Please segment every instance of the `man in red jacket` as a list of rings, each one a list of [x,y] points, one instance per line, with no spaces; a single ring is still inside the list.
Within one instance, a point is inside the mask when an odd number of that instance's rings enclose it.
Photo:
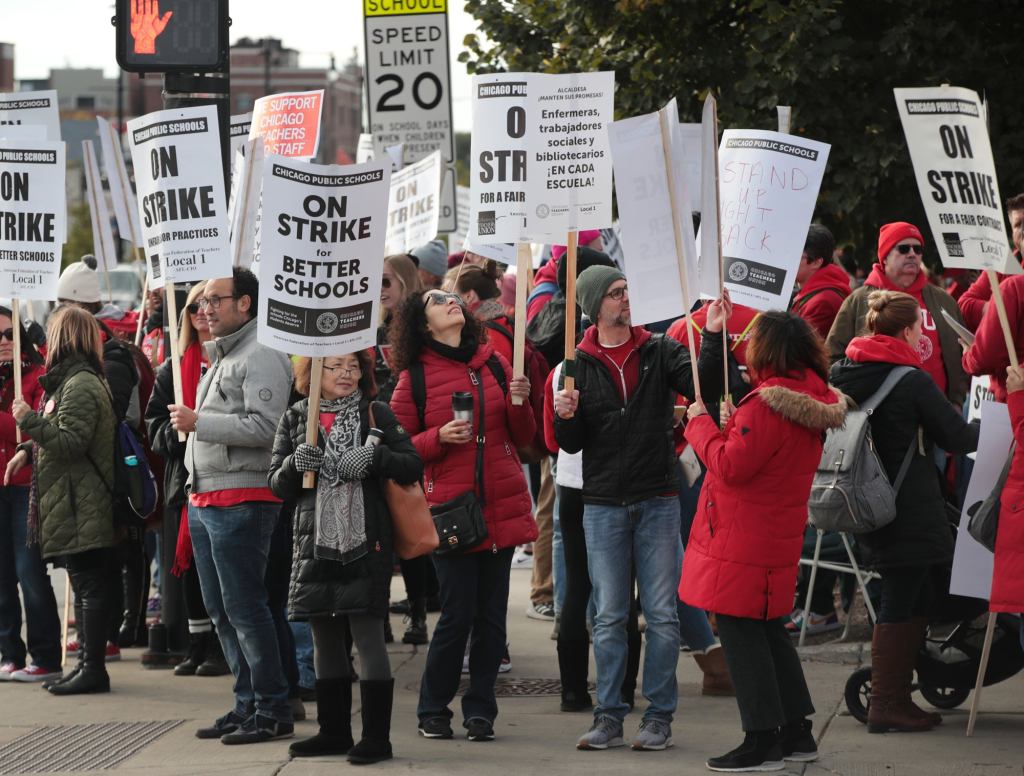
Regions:
[[[803,318],[825,339],[843,302],[850,293],[849,275],[842,268],[833,263],[835,240],[829,229],[821,224],[811,224],[795,279],[799,289],[793,300],[791,311]]]
[[[974,343],[963,356],[963,367],[968,374],[977,376],[991,375],[990,385],[997,402],[1007,402],[1006,369],[1010,365],[1005,336],[1002,330],[996,305],[986,304],[986,309],[979,325]],[[1024,344],[1024,275],[1015,275],[1003,280],[999,285],[1014,343],[1017,349],[1018,360],[1022,360]]]
[[[977,330],[987,309],[992,292],[987,273],[982,272],[957,302],[959,306],[966,326],[973,331]],[[1015,259],[1020,263],[1024,246],[1024,192],[1008,199],[1006,203],[1007,215],[1011,228]],[[1008,276],[997,273],[1000,283]]]

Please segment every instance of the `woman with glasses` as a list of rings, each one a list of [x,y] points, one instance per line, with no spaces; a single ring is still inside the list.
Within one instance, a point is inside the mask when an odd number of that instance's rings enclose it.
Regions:
[[[384,639],[392,564],[392,523],[382,487],[386,478],[405,485],[419,481],[423,467],[410,439],[386,404],[375,401],[372,354],[362,351],[324,359],[317,445],[305,443],[309,398],[299,401],[286,411],[277,429],[269,477],[270,487],[281,500],[294,500],[294,550],[289,597],[289,620],[310,621],[313,638],[317,712],[320,729],[315,737],[290,745],[292,756],[314,756],[347,753],[350,762],[364,764],[391,758],[390,726],[394,685]],[[350,634],[360,655],[360,685],[363,738],[353,746],[351,723],[352,680],[346,640]],[[302,358],[295,364],[296,390],[308,397],[312,359]],[[302,483],[304,472],[317,472],[316,487],[304,490]]]
[[[458,689],[467,639],[472,629],[469,657],[470,685],[462,700],[463,723],[470,741],[492,741],[497,710],[494,687],[506,643],[506,619],[511,561],[515,546],[534,540],[538,534],[532,515],[531,500],[516,449],[533,440],[535,424],[527,378],[513,378],[509,364],[481,335],[481,326],[455,294],[432,290],[418,296],[408,296],[398,309],[391,331],[393,369],[401,372],[391,403],[399,422],[409,431],[425,466],[425,491],[432,507],[472,493],[482,510],[487,536],[481,543],[457,554],[435,555],[434,562],[441,590],[441,614],[431,642],[422,679],[418,709],[420,735],[430,738],[452,738],[450,705]],[[472,420],[454,418],[453,394],[458,392],[460,403],[472,402]]]
[[[480,321],[488,331],[488,338],[495,349],[511,363],[513,356],[513,323],[507,315],[501,301],[501,290],[498,284],[500,275],[495,261],[487,260],[482,264],[463,264],[449,270],[442,286],[443,290],[454,291],[462,298],[466,306],[476,319]]]
[[[178,524],[178,536],[171,573],[183,577],[184,598],[190,638],[189,652],[185,660],[174,668],[177,676],[225,676],[229,671],[202,598],[198,573],[193,561],[192,546],[187,517],[187,500],[184,488],[188,474],[184,463],[185,443],[179,441],[177,432],[171,426],[168,405],[175,403],[171,360],[166,360],[158,370],[152,396],[147,406],[146,417],[147,432],[153,449],[164,460],[164,490],[165,520]],[[205,308],[199,305],[207,284],[203,280],[189,290],[181,317],[178,342],[181,364],[183,402],[190,408],[195,408],[197,385],[209,366],[204,344],[212,339]]]
[[[60,623],[52,586],[38,546],[27,543],[27,525],[32,469],[28,465],[0,489],[0,680],[25,682],[52,681],[61,675]],[[5,467],[15,454],[17,445],[15,420],[11,412],[14,399],[14,333],[11,310],[0,306],[0,463]],[[34,348],[23,326],[20,333],[21,397],[31,408],[39,408],[43,390],[38,381],[43,374],[43,359]],[[22,608],[18,590],[20,584],[24,602],[28,647],[22,637]],[[32,666],[25,663],[29,651],[33,659]]]

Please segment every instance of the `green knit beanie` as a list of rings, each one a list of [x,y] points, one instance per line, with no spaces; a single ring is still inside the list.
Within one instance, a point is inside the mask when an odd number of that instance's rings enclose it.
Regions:
[[[588,316],[592,322],[596,323],[604,296],[611,285],[618,280],[626,278],[616,267],[601,266],[590,266],[578,276],[576,283],[576,292],[577,302],[582,312]]]

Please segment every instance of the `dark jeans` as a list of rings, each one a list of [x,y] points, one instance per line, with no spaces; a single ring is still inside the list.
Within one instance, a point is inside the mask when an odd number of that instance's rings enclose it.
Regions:
[[[400,559],[400,565],[408,600],[410,601],[435,595],[438,593],[438,582],[436,573],[430,556],[422,556],[408,560]]]
[[[430,643],[421,685],[417,714],[420,720],[437,716],[453,717],[448,706],[458,690],[467,639],[472,631],[469,660],[470,685],[462,699],[463,719],[484,718],[493,724],[498,712],[494,689],[500,663],[506,647],[506,621],[511,564],[514,548],[506,548],[495,553],[484,551],[434,558],[440,589],[441,613]]]
[[[735,690],[743,731],[748,732],[775,729],[813,714],[814,709],[806,684],[799,657],[781,618],[765,621],[724,615],[719,613],[717,617],[718,633]]]
[[[29,651],[36,665],[49,670],[59,670],[61,651],[60,638],[61,628],[53,589],[38,545],[27,546],[28,488],[16,486],[0,487],[0,663],[11,662],[24,667]],[[19,598],[19,584],[24,602],[28,647],[21,638],[22,610]]]
[[[287,618],[287,608],[292,559],[293,541],[293,531],[292,522],[294,507],[292,501],[284,504],[271,541],[265,577],[269,605],[274,622],[282,663],[282,669],[289,686],[289,698],[299,698],[299,672],[295,639]]]
[[[925,566],[914,566],[899,568],[881,569],[881,605],[878,612],[878,623],[895,623],[906,622],[915,617],[928,617],[934,598],[933,567]]]

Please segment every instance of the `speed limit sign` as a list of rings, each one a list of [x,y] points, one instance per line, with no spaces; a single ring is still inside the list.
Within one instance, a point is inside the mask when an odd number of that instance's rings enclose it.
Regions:
[[[377,154],[387,147],[401,144],[404,149],[404,164],[411,164],[440,149],[448,169],[441,192],[440,232],[450,232],[456,229],[454,170],[454,146],[447,11],[447,0],[364,0],[366,67],[369,127]]]

